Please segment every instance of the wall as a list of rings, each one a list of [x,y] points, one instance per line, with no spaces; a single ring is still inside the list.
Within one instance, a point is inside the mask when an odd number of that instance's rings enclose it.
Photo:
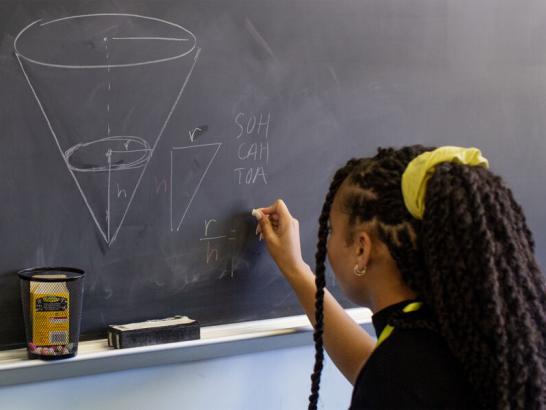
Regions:
[[[314,358],[313,346],[304,346],[202,361],[118,372],[0,388],[0,409],[31,410],[42,409],[47,400],[48,409],[53,405],[56,410],[139,409],[176,409],[209,410],[213,409],[270,410],[307,409],[307,398],[309,394],[310,376]],[[352,387],[327,357],[323,374],[319,409],[348,409]]]

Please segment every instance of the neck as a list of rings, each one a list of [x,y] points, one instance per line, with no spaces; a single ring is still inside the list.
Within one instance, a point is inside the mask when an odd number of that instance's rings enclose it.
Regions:
[[[415,299],[418,295],[401,282],[394,285],[384,287],[370,295],[368,306],[374,314],[375,313],[391,305],[402,302],[409,299]]]

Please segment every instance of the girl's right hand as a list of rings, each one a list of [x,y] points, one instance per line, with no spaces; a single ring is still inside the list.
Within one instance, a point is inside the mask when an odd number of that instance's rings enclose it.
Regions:
[[[257,229],[257,233],[261,232],[267,246],[269,252],[274,260],[285,276],[296,274],[302,269],[309,269],[308,265],[302,259],[300,238],[299,225],[298,220],[292,217],[284,201],[278,199],[275,203],[268,207],[257,209],[257,217],[259,225]]]

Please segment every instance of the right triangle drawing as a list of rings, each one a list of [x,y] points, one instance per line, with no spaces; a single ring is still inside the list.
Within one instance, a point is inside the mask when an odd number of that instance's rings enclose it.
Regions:
[[[171,152],[171,231],[179,231],[186,216],[196,196],[207,173],[218,153],[222,144],[220,143],[212,143],[183,147],[175,147]]]

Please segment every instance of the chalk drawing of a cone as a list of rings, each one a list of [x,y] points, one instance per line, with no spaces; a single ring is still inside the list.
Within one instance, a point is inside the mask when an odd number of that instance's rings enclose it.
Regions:
[[[109,244],[115,241],[126,217],[150,160],[181,97],[199,57],[200,52],[195,35],[180,25],[155,18],[128,14],[88,14],[34,22],[23,28],[14,41],[15,54],[52,136],[102,237]]]

